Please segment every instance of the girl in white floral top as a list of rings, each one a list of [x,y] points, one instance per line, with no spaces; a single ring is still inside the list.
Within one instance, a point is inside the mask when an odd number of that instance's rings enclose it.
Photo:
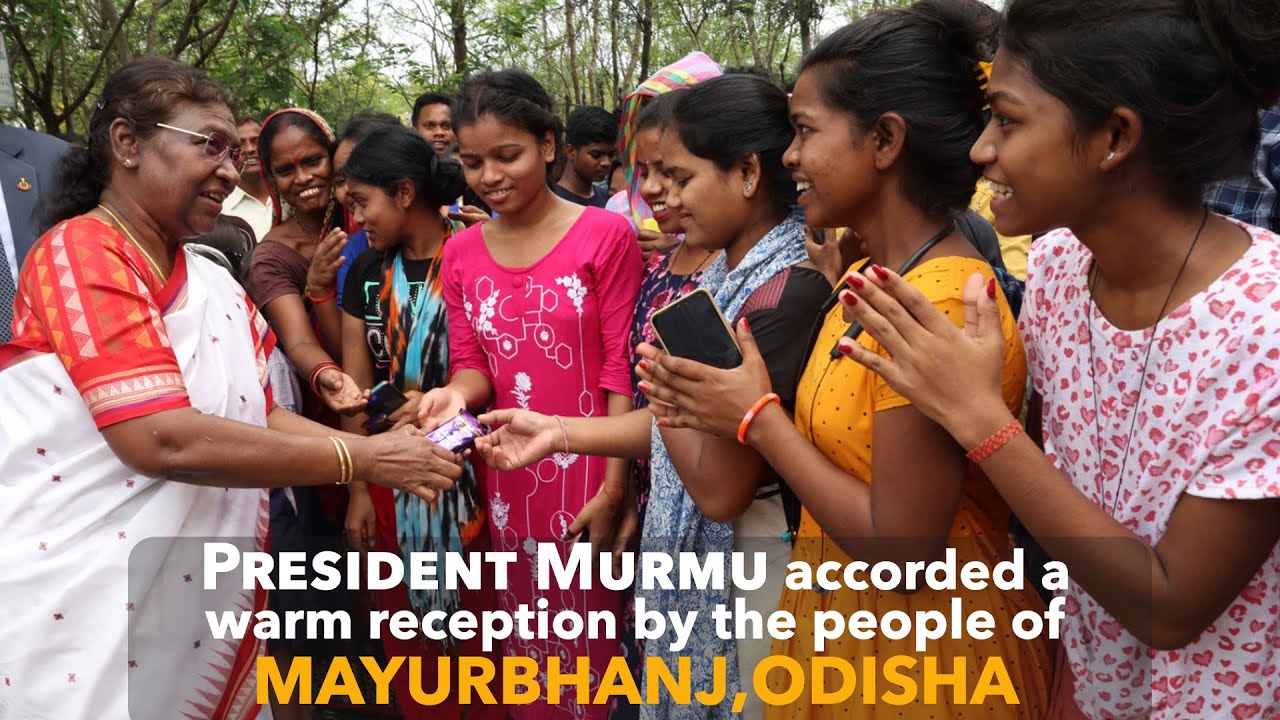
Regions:
[[[1280,716],[1280,557],[1280,374],[1280,238],[1209,213],[1199,201],[1206,183],[1246,171],[1258,143],[1257,111],[1280,99],[1280,18],[1273,0],[1170,2],[1159,0],[1011,0],[989,85],[992,121],[971,152],[997,190],[992,205],[1001,234],[1053,231],[1032,249],[1022,327],[1043,434],[1023,435],[999,397],[1001,335],[988,287],[970,280],[966,329],[956,329],[892,272],[873,268],[849,309],[893,359],[850,346],[849,356],[876,371],[979,458],[985,473],[1048,552],[1068,566],[1072,582],[1065,592],[1064,654],[1050,718],[1274,718]]]

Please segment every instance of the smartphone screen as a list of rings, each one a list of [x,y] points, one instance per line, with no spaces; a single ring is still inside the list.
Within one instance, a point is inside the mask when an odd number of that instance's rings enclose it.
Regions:
[[[742,356],[734,338],[710,294],[704,290],[697,290],[671,303],[654,314],[650,321],[656,334],[667,351],[673,355],[694,360],[715,367],[727,369],[736,367],[742,363]]]

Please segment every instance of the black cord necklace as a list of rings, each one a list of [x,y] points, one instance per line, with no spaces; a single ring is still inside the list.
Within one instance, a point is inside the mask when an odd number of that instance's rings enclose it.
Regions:
[[[1138,381],[1138,394],[1132,409],[1132,416],[1119,471],[1117,475],[1118,483],[1109,512],[1114,518],[1122,495],[1126,479],[1125,472],[1147,379],[1147,372],[1152,351],[1157,341],[1160,324],[1164,318],[1170,302],[1208,220],[1209,212],[1206,208],[1200,225],[1173,281],[1155,322],[1144,355],[1143,365]],[[1086,323],[1090,364],[1089,370],[1093,383],[1093,399],[1095,407],[1095,451],[1098,455],[1098,469],[1099,503],[1105,505],[1105,480],[1102,467],[1102,417],[1100,411],[1099,391],[1093,337],[1093,316],[1091,311]],[[1094,292],[1097,278],[1097,265],[1091,260],[1087,285],[1092,305],[1097,308]]]
[[[904,276],[932,249],[956,229],[956,223],[952,219],[940,231],[922,244],[903,264],[898,271],[899,277]],[[830,353],[830,359],[835,360],[840,357],[839,340],[846,337],[855,340],[861,335],[863,329],[859,322],[854,322],[833,347]],[[839,295],[840,291],[848,285],[842,281],[835,291],[835,296]],[[857,272],[862,273],[872,263],[869,259]]]

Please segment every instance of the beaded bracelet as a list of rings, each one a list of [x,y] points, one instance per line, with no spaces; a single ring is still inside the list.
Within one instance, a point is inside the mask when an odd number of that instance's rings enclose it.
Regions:
[[[976,464],[980,464],[1015,437],[1024,431],[1020,422],[1014,420],[996,432],[966,454],[966,458]]]
[[[775,393],[770,392],[759,399],[755,403],[747,412],[744,416],[738,429],[737,438],[740,444],[747,445],[746,434],[751,423],[759,412],[770,403],[780,403],[780,397]]]
[[[320,397],[322,394],[318,386],[318,380],[319,376],[324,370],[331,369],[335,369],[341,371],[341,368],[335,363],[331,361],[326,361],[316,365],[311,374],[309,384],[314,394]]]

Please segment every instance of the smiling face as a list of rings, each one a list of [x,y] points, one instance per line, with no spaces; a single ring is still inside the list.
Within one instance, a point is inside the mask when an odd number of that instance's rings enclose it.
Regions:
[[[403,188],[394,196],[390,196],[382,189],[376,186],[351,180],[346,182],[349,205],[356,222],[361,224],[367,235],[370,246],[382,251],[398,246],[402,241],[407,226],[408,210],[412,202],[412,193],[407,193]]]
[[[452,109],[447,105],[439,103],[423,106],[414,120],[414,129],[422,138],[432,145],[434,151],[438,154],[444,154],[457,140],[452,123]]]
[[[660,153],[661,128],[651,127],[636,134],[636,172],[641,178],[639,189],[640,194],[652,211],[654,219],[663,233],[673,235],[681,233],[682,229],[679,215],[667,208],[666,199],[671,181],[664,173],[662,157]]]
[[[261,168],[258,155],[258,139],[262,126],[254,120],[248,120],[237,126],[237,133],[239,145],[244,157],[244,165],[240,172],[242,176],[253,179],[261,178]]]
[[[138,144],[139,200],[172,237],[188,237],[211,232],[222,209],[222,203],[241,180],[228,156],[217,162],[205,155],[206,139],[158,127],[153,134]],[[233,117],[226,105],[180,103],[164,124],[206,135],[221,135],[231,148],[236,146],[236,135]]]
[[[991,120],[971,150],[971,159],[984,167],[984,176],[996,192],[991,204],[997,230],[1007,236],[1035,233],[1072,225],[1098,204],[1094,194],[1101,190],[1097,171],[1077,149],[1079,144],[1071,112],[1064,103],[1040,87],[1020,60],[1001,49],[995,57],[988,94],[991,104]]]
[[[784,155],[784,162],[791,170],[800,192],[798,202],[804,210],[806,220],[812,227],[833,228],[856,225],[860,208],[874,190],[877,175],[872,144],[853,115],[828,105],[822,97],[820,69],[808,69],[798,77],[790,102],[790,114],[797,133]]]
[[[743,231],[747,218],[753,215],[750,199],[744,195],[744,183],[740,172],[722,171],[711,161],[692,154],[680,140],[678,131],[673,127],[662,133],[658,145],[663,164],[663,172],[667,175],[666,211],[677,219],[689,245],[695,248],[709,250],[727,248]]]
[[[302,127],[288,126],[281,129],[272,140],[269,170],[282,201],[292,206],[296,212],[309,215],[324,213],[330,199],[332,171],[329,149],[320,143]]]
[[[502,121],[490,114],[485,114],[458,130],[461,159],[467,183],[492,210],[500,214],[511,214],[525,207],[543,192],[549,191],[546,183],[548,163],[555,159],[555,141],[549,132],[545,138],[539,138],[523,128]]]

